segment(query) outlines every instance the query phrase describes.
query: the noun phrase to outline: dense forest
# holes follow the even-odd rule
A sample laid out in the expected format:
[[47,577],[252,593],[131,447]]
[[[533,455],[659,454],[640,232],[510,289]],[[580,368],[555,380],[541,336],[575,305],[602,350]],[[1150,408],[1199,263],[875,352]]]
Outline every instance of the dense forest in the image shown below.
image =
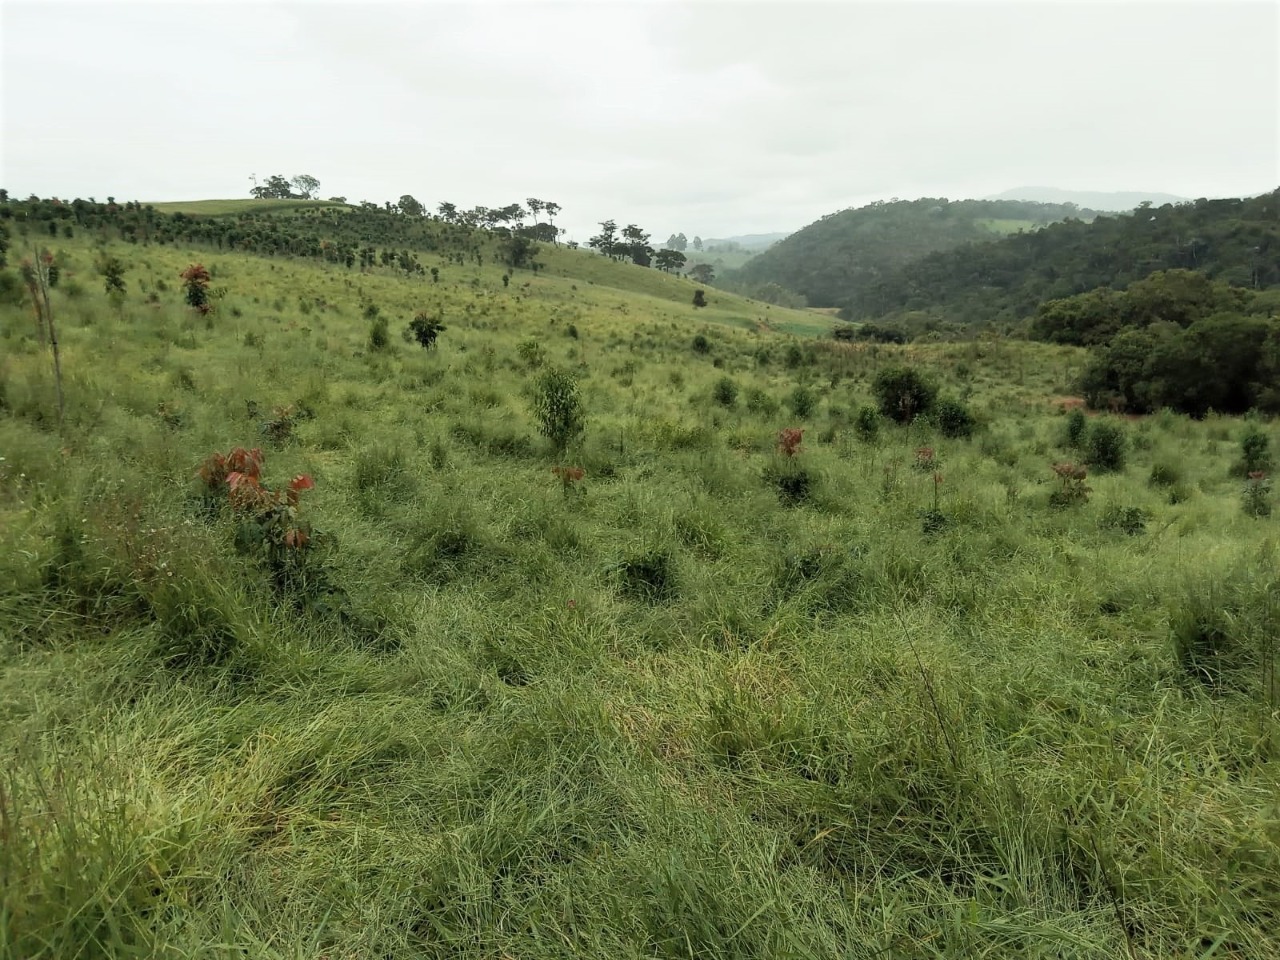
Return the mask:
[[1119,292],[1105,287],[1072,297],[1048,301],[1040,307],[1029,329],[1032,337],[1058,343],[1093,346],[1095,352],[1080,382],[1081,389],[1090,406],[1145,414],[1165,407],[1198,417],[1209,413],[1280,412],[1280,321],[1272,315],[1274,300],[1192,270],[1159,271]]
[[964,244],[949,250],[939,250],[876,275],[850,276],[841,316],[856,320],[916,313],[966,324],[978,322],[1015,322],[1032,314],[1043,301],[1081,294],[1102,287],[1120,289],[1157,271],[1189,268],[1236,286],[1260,289],[1280,284],[1280,190],[1249,199],[1196,200],[1192,203],[1139,208],[1130,214],[1097,218],[1087,223],[1074,218],[992,242]]
[[1093,216],[1071,204],[1044,204],[1028,201],[994,201],[925,198],[909,201],[880,202],[831,214],[779,242],[724,278],[724,287],[746,293],[771,283],[805,297],[810,305],[824,307],[845,305],[854,291],[876,283],[886,274],[929,253],[992,238],[1015,229],[1045,224],[1068,217]]

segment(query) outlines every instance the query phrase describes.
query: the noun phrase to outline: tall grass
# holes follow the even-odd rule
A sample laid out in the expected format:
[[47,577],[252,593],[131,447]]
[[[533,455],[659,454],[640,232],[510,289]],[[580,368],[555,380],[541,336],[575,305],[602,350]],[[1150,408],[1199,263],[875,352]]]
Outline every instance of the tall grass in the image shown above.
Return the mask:
[[[654,293],[604,286],[612,268],[591,260],[591,284],[562,266],[504,289],[498,268],[443,269],[440,284],[220,254],[211,264],[226,293],[209,323],[184,311],[174,279],[195,253],[109,245],[127,264],[131,296],[121,314],[96,293],[90,246],[67,241],[63,261],[86,292],[62,304],[67,419],[57,431],[48,359],[28,342],[24,309],[1,306],[0,527],[0,955],[12,957],[902,957],[1259,958],[1280,954],[1275,676],[1276,522],[1241,510],[1235,423],[1162,414],[1121,428],[1129,455],[1120,471],[1092,476],[1087,501],[1053,509],[1054,463],[1073,458],[1051,398],[1066,392],[1081,355],[1067,348],[1011,343],[850,348],[706,321]],[[237,545],[235,516],[203,507],[193,470],[209,452],[262,445],[270,484],[308,473],[317,593],[289,592]],[[948,440],[929,423],[858,430],[876,372],[905,362],[923,369],[976,415],[975,436]],[[562,456],[537,433],[527,341],[578,377],[587,430]],[[773,483],[779,429],[802,426],[808,496],[787,502]],[[430,354],[399,337],[420,308],[449,327]],[[363,308],[372,300],[391,321],[388,349],[369,354]],[[294,407],[288,435],[263,430],[275,407]],[[582,466],[585,478],[567,490],[551,467]],[[726,376],[741,388],[730,406],[713,397]],[[935,471],[916,469],[920,447],[934,450]],[[1144,516],[1136,533],[1114,517]]]

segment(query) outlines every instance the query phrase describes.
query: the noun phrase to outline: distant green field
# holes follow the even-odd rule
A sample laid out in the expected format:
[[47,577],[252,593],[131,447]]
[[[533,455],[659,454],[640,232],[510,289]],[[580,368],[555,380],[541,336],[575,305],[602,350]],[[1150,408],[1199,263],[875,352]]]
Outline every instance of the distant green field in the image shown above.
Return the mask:
[[159,212],[209,216],[231,215],[246,212],[264,213],[300,211],[306,209],[326,207],[347,207],[351,205],[330,201],[308,200],[213,199],[207,200],[154,202],[150,204]]
[[1023,231],[1030,231],[1044,225],[1032,220],[985,218],[974,221],[977,225],[986,229],[993,233],[1001,235],[1008,235]]

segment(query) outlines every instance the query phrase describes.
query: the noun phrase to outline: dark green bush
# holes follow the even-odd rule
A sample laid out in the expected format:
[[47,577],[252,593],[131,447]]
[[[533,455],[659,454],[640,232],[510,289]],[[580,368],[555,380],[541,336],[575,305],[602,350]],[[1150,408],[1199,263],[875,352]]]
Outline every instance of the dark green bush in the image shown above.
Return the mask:
[[698,334],[693,337],[692,342],[692,348],[695,353],[702,354],[706,354],[710,352],[710,344],[706,336],[702,334]]
[[1078,408],[1071,411],[1067,418],[1065,436],[1065,446],[1074,449],[1079,449],[1083,447],[1088,425],[1088,420],[1084,411]]
[[956,439],[971,437],[976,426],[976,421],[969,409],[961,401],[951,398],[945,398],[937,403],[934,414],[938,429],[944,437]]
[[712,395],[716,403],[726,407],[731,407],[735,404],[738,393],[738,386],[730,377],[722,377],[714,384]]
[[879,433],[882,419],[878,409],[869,405],[862,405],[855,415],[854,423],[855,429],[862,440],[868,442],[875,440]]
[[1244,477],[1254,473],[1266,473],[1272,469],[1273,461],[1270,449],[1270,438],[1255,422],[1246,424],[1245,431],[1240,439],[1241,459],[1234,465],[1233,474]]
[[1127,454],[1127,442],[1125,432],[1119,424],[1104,420],[1098,420],[1092,424],[1085,437],[1085,463],[1102,471],[1121,471],[1125,466]]
[[1146,524],[1150,517],[1149,513],[1142,508],[1113,505],[1105,510],[1100,520],[1100,524],[1104,529],[1115,530],[1131,536],[1141,535],[1146,532]]
[[803,419],[808,418],[813,412],[817,405],[818,399],[814,392],[803,386],[798,386],[788,395],[787,403],[796,417]]
[[937,387],[917,371],[907,367],[891,367],[883,370],[876,376],[873,386],[881,414],[899,423],[908,423],[920,416],[927,416],[933,409],[937,396]]

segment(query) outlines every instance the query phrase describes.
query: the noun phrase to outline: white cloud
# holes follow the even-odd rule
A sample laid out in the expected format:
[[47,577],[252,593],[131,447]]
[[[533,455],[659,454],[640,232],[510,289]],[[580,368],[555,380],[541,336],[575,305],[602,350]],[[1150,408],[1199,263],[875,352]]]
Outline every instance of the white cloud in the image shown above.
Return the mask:
[[603,218],[642,223],[660,237],[677,229],[706,236],[797,227],[835,209],[882,196],[979,195],[1033,182],[1088,189],[1149,189],[1194,196],[1251,193],[1276,186],[1280,14],[1271,3],[775,3],[414,3],[170,4],[9,2],[0,7],[3,47],[0,182],[13,192],[149,199],[244,195],[250,174],[313,172],[325,193],[379,201],[410,192],[424,202],[499,205],[535,195],[563,204],[562,222],[583,240]]

